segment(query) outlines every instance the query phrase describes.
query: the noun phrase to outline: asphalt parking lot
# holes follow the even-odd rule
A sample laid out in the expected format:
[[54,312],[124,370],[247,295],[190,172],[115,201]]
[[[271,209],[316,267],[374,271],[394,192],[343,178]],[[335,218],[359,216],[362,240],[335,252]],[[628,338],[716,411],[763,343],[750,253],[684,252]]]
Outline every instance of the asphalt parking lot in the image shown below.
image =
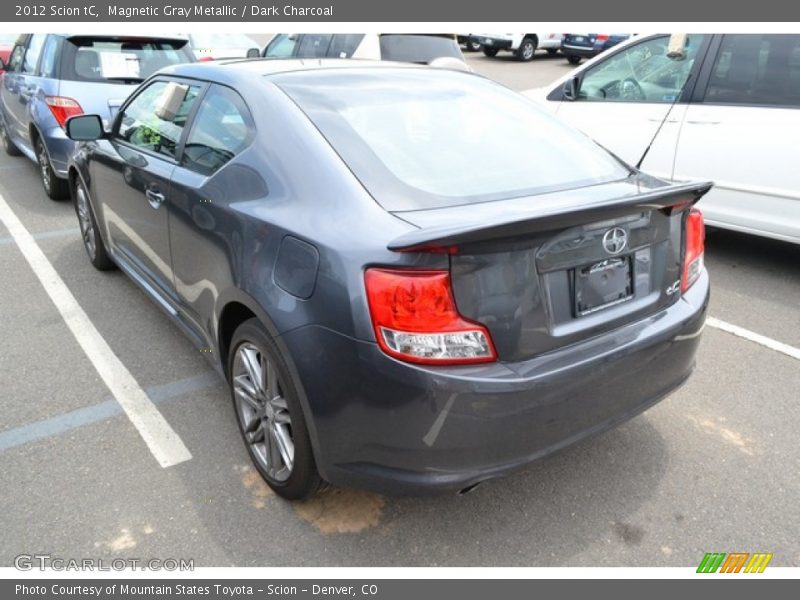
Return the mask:
[[[0,339],[4,340],[0,360],[0,494],[0,566],[11,566],[17,554],[45,553],[66,558],[99,557],[190,558],[202,566],[696,566],[706,552],[772,552],[774,566],[800,566],[800,476],[800,448],[797,435],[800,360],[781,350],[719,329],[729,323],[796,349],[800,344],[800,247],[721,231],[710,232],[705,250],[713,287],[710,314],[717,320],[705,329],[696,372],[684,387],[639,417],[506,478],[487,483],[468,495],[430,498],[388,498],[365,492],[333,489],[310,501],[289,504],[273,495],[252,468],[238,432],[227,389],[188,340],[138,288],[120,272],[101,273],[91,268],[83,250],[72,205],[50,201],[44,194],[33,162],[1,155],[0,195],[32,236],[88,318],[190,451],[191,459],[162,469],[93,367],[6,228],[0,223]],[[527,65],[502,56],[495,59],[472,55],[468,59],[476,70],[519,90],[546,84],[570,69],[564,58],[540,56]]]

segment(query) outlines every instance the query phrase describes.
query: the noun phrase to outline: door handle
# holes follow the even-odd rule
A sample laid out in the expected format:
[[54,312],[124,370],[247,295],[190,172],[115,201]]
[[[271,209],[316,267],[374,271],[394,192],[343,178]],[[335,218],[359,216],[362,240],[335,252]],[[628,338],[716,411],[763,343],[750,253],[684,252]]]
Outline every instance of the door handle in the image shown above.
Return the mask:
[[158,209],[165,200],[165,196],[158,191],[150,189],[145,189],[145,195],[148,201],[152,208]]
[[[657,122],[659,123],[663,121],[663,117],[659,118],[655,117],[651,117],[647,119],[650,122]],[[678,123],[679,121],[680,120],[674,118],[670,118],[663,122],[668,123]]]
[[691,124],[708,125],[715,125],[720,123],[720,121],[716,120],[711,120],[696,119],[692,120],[687,120],[687,123]]

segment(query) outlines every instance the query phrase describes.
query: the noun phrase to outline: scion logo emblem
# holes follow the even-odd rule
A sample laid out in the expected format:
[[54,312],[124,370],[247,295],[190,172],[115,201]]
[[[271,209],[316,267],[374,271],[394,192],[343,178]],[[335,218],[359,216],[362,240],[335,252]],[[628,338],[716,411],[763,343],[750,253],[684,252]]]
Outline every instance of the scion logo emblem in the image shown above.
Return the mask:
[[614,255],[618,254],[624,250],[627,244],[627,233],[621,228],[617,227],[609,230],[603,235],[603,247],[608,253]]

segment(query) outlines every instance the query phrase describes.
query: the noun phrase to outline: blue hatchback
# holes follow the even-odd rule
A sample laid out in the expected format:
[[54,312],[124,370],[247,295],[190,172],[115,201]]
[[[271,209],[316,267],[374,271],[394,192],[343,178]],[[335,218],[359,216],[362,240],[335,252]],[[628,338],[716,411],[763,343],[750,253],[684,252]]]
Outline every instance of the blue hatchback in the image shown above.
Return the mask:
[[186,40],[174,38],[44,34],[24,34],[19,37],[8,60],[7,71],[0,86],[0,140],[9,155],[25,155],[39,164],[44,189],[52,200],[65,199],[69,196],[67,181],[67,165],[75,144],[64,134],[64,124],[69,117],[86,112],[101,115],[107,122],[112,119],[119,107],[138,84],[162,67],[195,60]]

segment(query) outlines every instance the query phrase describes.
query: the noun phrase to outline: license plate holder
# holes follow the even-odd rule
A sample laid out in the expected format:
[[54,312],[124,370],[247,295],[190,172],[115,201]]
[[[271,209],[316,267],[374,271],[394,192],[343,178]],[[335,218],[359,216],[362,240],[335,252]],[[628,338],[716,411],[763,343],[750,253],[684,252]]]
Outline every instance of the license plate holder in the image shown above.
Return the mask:
[[632,256],[624,256],[605,259],[596,263],[572,269],[573,297],[573,306],[575,317],[584,316],[615,305],[631,300],[633,296]]

